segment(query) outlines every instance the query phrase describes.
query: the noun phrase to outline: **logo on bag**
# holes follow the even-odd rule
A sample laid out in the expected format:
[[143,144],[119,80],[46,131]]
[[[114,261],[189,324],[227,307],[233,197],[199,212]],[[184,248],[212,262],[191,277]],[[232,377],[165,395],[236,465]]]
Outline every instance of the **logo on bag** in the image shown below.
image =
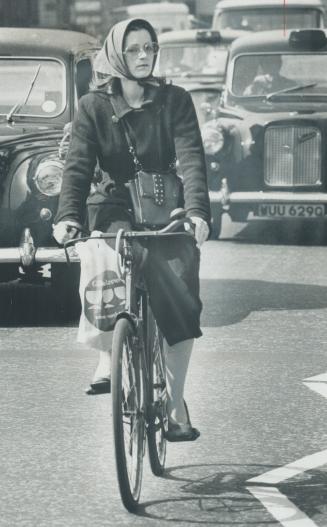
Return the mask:
[[88,321],[98,329],[102,331],[108,331],[113,329],[117,314],[124,309],[125,299],[125,283],[118,277],[117,273],[111,270],[107,270],[92,278],[92,279],[86,286],[84,295],[85,315]]

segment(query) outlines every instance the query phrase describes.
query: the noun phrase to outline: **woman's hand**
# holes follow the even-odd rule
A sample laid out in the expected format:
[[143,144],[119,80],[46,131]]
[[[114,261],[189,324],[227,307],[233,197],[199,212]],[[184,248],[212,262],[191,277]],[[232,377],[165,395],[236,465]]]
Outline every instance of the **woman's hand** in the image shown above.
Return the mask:
[[66,221],[61,221],[55,225],[53,225],[53,236],[58,243],[58,244],[62,245],[66,242],[76,237],[77,233],[82,230],[82,226],[78,223],[71,220],[64,220]]
[[200,247],[207,239],[209,235],[209,228],[207,222],[201,218],[196,216],[191,216],[190,218],[192,222],[195,226],[195,230],[194,234],[198,247]]

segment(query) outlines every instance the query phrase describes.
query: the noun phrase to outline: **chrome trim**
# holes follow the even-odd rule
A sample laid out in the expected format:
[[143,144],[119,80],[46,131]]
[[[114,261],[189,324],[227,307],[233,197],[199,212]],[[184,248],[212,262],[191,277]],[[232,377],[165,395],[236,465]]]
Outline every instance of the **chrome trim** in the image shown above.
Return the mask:
[[[327,204],[327,193],[316,192],[312,193],[308,192],[300,192],[302,193],[271,191],[267,192],[261,191],[255,192],[231,192],[228,196],[227,204],[240,203],[288,203],[292,204],[303,203],[303,204],[310,203],[318,203]],[[210,201],[214,203],[223,203],[222,198],[222,191],[209,191]]]
[[322,181],[322,133],[319,127],[315,124],[300,121],[295,123],[286,122],[270,124],[266,127],[264,138],[264,178],[265,184],[271,188],[281,187],[290,189],[295,187],[321,187]]
[[25,228],[22,236],[20,250],[21,261],[22,265],[27,267],[32,265],[34,263],[35,259],[35,252],[36,250],[34,245],[34,241],[29,228]]
[[[64,250],[63,248],[51,248],[44,247],[36,249],[33,262],[42,264],[53,263],[67,263]],[[23,256],[22,249],[18,247],[12,248],[0,248],[0,266],[4,263],[17,263],[23,265]],[[70,260],[73,262],[80,262],[78,255],[74,252],[73,254],[70,254]]]
[[[57,248],[38,248],[35,255],[35,261],[38,263],[68,263],[66,258],[64,248]],[[78,262],[80,261],[79,257],[73,247],[68,248],[69,254],[69,258],[71,262]],[[0,251],[0,260],[1,258],[1,249]]]

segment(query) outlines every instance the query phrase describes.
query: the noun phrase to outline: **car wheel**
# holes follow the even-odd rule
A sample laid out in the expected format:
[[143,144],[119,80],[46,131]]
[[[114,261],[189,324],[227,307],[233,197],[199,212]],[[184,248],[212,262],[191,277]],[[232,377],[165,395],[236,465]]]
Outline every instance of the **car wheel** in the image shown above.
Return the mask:
[[81,311],[81,304],[79,294],[80,264],[73,263],[69,265],[63,264],[51,264],[51,278],[53,293],[56,299],[56,303],[59,309],[58,315],[62,321],[72,320],[76,320],[79,318]]

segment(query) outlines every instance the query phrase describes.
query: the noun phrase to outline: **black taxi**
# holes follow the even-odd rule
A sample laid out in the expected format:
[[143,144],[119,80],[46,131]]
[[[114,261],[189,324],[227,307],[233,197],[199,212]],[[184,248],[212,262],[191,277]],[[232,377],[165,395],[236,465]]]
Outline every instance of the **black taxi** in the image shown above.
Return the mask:
[[222,213],[228,213],[233,221],[245,221],[253,217],[273,219],[298,218],[309,220],[326,218],[327,206],[327,32],[321,29],[302,29],[286,31],[267,31],[239,38],[231,46],[227,69],[226,83],[222,96],[218,117],[209,121],[202,126],[202,134],[206,152],[216,167],[216,189],[210,192],[214,222],[214,232],[216,237],[220,235]]
[[39,277],[40,262],[36,262],[36,254],[44,264],[49,264],[54,286],[66,292],[71,286],[72,281],[63,264],[57,263],[55,251],[56,244],[52,236],[52,224],[56,211],[62,180],[64,162],[61,158],[59,149],[66,125],[71,122],[78,107],[78,99],[88,91],[92,76],[92,60],[100,45],[97,39],[86,34],[72,31],[28,28],[0,28],[0,75],[1,79],[0,100],[0,281],[11,280],[22,273],[31,279]]

